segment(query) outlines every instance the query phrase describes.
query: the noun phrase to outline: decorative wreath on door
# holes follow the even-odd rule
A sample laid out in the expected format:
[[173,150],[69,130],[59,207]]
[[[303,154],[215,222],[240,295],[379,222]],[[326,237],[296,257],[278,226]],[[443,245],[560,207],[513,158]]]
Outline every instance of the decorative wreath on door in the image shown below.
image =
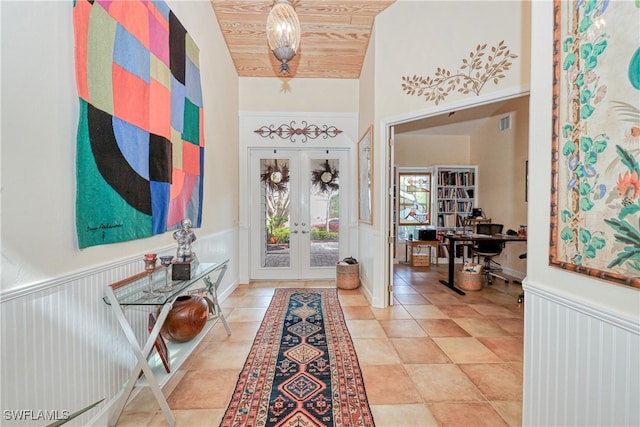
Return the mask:
[[268,165],[265,170],[261,175],[261,181],[264,182],[271,191],[285,191],[290,178],[288,166],[286,164],[280,168],[276,159],[274,165]]
[[318,169],[313,170],[311,174],[311,179],[312,185],[316,187],[320,192],[325,193],[336,191],[339,189],[338,179],[339,175],[339,172],[337,168],[332,168],[330,165],[328,160],[325,160],[323,167]]

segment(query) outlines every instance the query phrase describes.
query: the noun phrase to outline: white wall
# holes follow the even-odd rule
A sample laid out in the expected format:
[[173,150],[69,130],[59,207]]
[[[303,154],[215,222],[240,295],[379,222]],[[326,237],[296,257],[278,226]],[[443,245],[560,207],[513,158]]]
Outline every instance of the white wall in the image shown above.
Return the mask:
[[[636,425],[640,420],[638,407],[627,396],[638,396],[638,348],[640,344],[640,294],[636,290],[549,266],[549,249],[551,173],[551,131],[553,3],[549,1],[519,2],[423,2],[399,1],[379,15],[376,24],[376,119],[388,124],[400,123],[407,117],[421,117],[525,93],[530,87],[529,148],[529,198],[528,211],[527,278],[523,286],[526,291],[523,425]],[[480,96],[457,94],[439,105],[403,94],[400,88],[402,75],[432,75],[438,66],[452,68],[478,43],[494,44],[502,39],[519,57],[506,78],[496,86],[489,84]],[[376,148],[378,170],[385,169],[384,148]],[[378,268],[380,280],[374,284],[374,293],[384,286],[384,271]],[[372,243],[378,253],[383,246],[384,235]],[[386,193],[385,182],[375,181],[381,197]],[[375,211],[386,215],[386,206],[378,204]],[[373,261],[375,266],[385,263],[381,255]],[[584,417],[585,410],[594,417]]]
[[[171,233],[129,242],[79,249],[75,229],[75,143],[78,118],[78,99],[75,80],[73,25],[72,16],[73,2],[52,1],[1,1],[0,5],[2,16],[2,220],[2,291],[26,287],[57,276],[79,271],[136,254],[143,254],[156,248],[174,244]],[[211,6],[208,2],[194,1],[167,2],[193,37],[200,48],[201,74],[205,112],[205,159],[203,224],[196,234],[203,236],[234,227],[238,208],[238,190],[232,185],[218,186],[222,180],[237,176],[237,148],[233,141],[237,141],[238,81]]]
[[[376,301],[384,300],[390,269],[387,263],[386,252],[387,248],[383,225],[388,219],[388,192],[389,184],[387,170],[386,126],[403,122],[409,117],[418,117],[470,106],[514,96],[525,91],[529,80],[529,43],[530,15],[528,2],[500,1],[397,1],[376,17],[375,61],[374,169],[379,172],[374,178],[374,215],[381,219],[372,234],[373,238],[371,242],[374,269],[371,274],[375,281],[373,288]],[[452,91],[444,100],[428,101],[422,96],[408,95],[402,89],[403,77],[416,75],[424,77],[433,76],[438,68],[445,68],[454,73],[463,65],[463,61],[478,45],[487,44],[486,53],[501,42],[518,58],[512,59],[510,68],[496,84],[491,80],[487,82],[479,95]]]
[[[348,163],[341,168],[341,185],[348,185],[349,195],[356,195],[357,181],[355,172],[355,149],[357,141],[357,114],[359,106],[359,81],[355,79],[344,79],[254,78],[242,77],[239,82],[240,134],[240,186],[243,197],[240,215],[240,253],[250,253],[250,246],[255,243],[254,235],[250,228],[250,206],[249,157],[248,150],[257,148],[328,149],[333,147],[350,152]],[[299,139],[295,142],[285,138],[266,139],[256,136],[254,130],[266,125],[278,126],[282,124],[299,126],[304,122],[308,124],[336,126],[343,132],[335,138],[325,139],[310,139],[302,144]],[[358,235],[355,196],[349,198],[349,203],[346,216],[341,216],[341,227],[348,227],[348,242],[341,241],[340,252],[348,251],[346,256],[357,255],[357,241]],[[248,283],[250,279],[250,257],[246,256],[240,259],[240,283]],[[325,276],[327,271],[313,273]]]
[[[75,425],[88,425],[90,420],[103,425],[107,410],[136,362],[111,309],[102,301],[105,286],[142,271],[141,255],[146,252],[173,253],[176,245],[170,233],[136,241],[78,249],[75,232],[75,154],[78,105],[75,77],[72,1],[1,1],[0,6],[2,54],[2,121],[1,125],[2,163],[2,274],[0,291],[1,409],[6,410],[77,410],[102,398],[107,399],[101,405],[74,421]],[[224,297],[237,284],[238,150],[238,80],[209,1],[167,1],[200,49],[200,63],[205,113],[205,159],[203,225],[196,232],[195,250],[202,262],[230,258],[231,262],[220,291]],[[141,340],[146,335],[146,324],[138,322],[134,328]]]
[[529,162],[530,174],[529,198],[537,203],[529,203],[529,212],[528,277],[530,285],[556,291],[569,298],[581,301],[637,321],[640,315],[640,293],[634,289],[549,266],[550,195],[551,183],[552,87],[552,62],[552,39],[553,27],[551,2],[533,2],[535,24],[532,35],[532,63],[537,64],[532,69],[531,99],[529,104],[536,107],[530,110]]
[[523,425],[638,425],[640,414],[636,397],[628,401],[628,396],[638,396],[640,329],[640,294],[638,290],[549,266],[549,257],[551,168],[553,36],[553,3],[549,1],[532,1],[532,65],[531,83],[529,153],[530,183],[529,202],[528,221],[528,252],[526,289]]
[[[346,81],[339,91],[348,94],[334,102],[313,91],[314,98],[297,91],[299,87],[315,85],[311,80],[293,84],[295,96],[282,107],[279,80],[267,84],[275,102],[270,106],[249,98],[266,92],[248,90],[262,85],[260,81],[239,84],[208,1],[174,1],[168,2],[200,47],[205,102],[207,150],[205,184],[205,218],[198,234],[203,250],[216,256],[236,257],[235,217],[238,203],[236,186],[218,185],[237,175],[238,111],[244,109],[279,110],[309,109],[332,110],[359,111],[365,101],[376,108],[360,114],[361,122],[374,122],[374,183],[379,192],[374,200],[375,227],[361,227],[360,246],[370,267],[367,280],[383,284],[385,239],[382,233],[385,213],[384,146],[380,122],[405,115],[427,113],[486,98],[455,94],[443,105],[436,106],[400,90],[402,75],[431,74],[438,66],[454,67],[478,42],[493,45],[502,40],[519,55],[506,79],[486,87],[486,94],[496,94],[529,86],[529,28],[532,56],[529,166],[530,170],[529,199],[540,203],[529,203],[528,277],[525,286],[529,306],[540,310],[526,309],[523,416],[525,425],[557,424],[561,418],[542,418],[548,413],[580,414],[584,408],[599,408],[598,393],[578,401],[570,400],[575,389],[557,381],[561,366],[547,364],[554,359],[579,363],[582,384],[597,384],[596,380],[612,372],[604,368],[614,366],[618,376],[637,375],[631,367],[639,365],[637,347],[640,300],[638,291],[555,268],[548,265],[551,143],[552,2],[478,1],[399,1],[379,15],[376,25],[373,63],[364,67],[362,84]],[[175,246],[170,236],[158,236],[143,240],[78,250],[75,238],[74,180],[75,134],[78,113],[73,60],[72,2],[1,2],[0,7],[2,55],[2,284],[2,304],[26,288],[44,285],[52,292],[59,290],[74,295],[72,283],[95,300],[105,285],[101,274],[77,284],[73,279],[94,267],[107,268],[123,259],[129,264],[149,249]],[[2,322],[2,349],[12,348],[23,365],[2,366],[2,397],[25,396],[19,407],[25,409],[36,396],[76,395],[72,384],[63,381],[65,372],[74,372],[74,359],[62,360],[54,366],[60,375],[29,389],[21,372],[28,372],[33,385],[45,359],[25,356],[50,354],[49,342],[33,337],[23,353],[24,336],[8,322]],[[35,319],[39,309],[63,308],[66,314],[97,315],[86,322],[106,335],[123,338],[114,324],[104,324],[108,314],[87,312],[75,304],[59,306],[35,297],[21,299],[20,318]],[[589,358],[577,348],[557,345],[559,339],[575,336],[572,331],[589,326],[604,332],[592,335]],[[612,358],[610,339],[613,334],[627,344],[627,364],[606,365]],[[637,420],[638,405],[629,400],[605,401],[605,410],[627,411],[627,419]],[[617,396],[632,390],[631,398],[639,394],[632,384],[621,380],[610,388]],[[95,376],[80,383],[84,387],[100,378],[113,379],[110,373],[93,371]],[[551,326],[562,328],[566,335],[548,335]],[[546,355],[532,351],[536,349],[559,349]],[[64,333],[79,334],[73,327],[61,327]],[[36,327],[29,322],[25,334],[35,333]],[[84,336],[76,336],[78,345],[85,345]],[[548,324],[549,313],[561,314]],[[530,26],[528,6],[534,25]]]
[[[380,291],[374,297],[374,289],[376,271],[373,266],[376,256],[377,249],[375,245],[377,238],[376,230],[378,230],[384,218],[374,216],[372,211],[371,224],[363,222],[358,223],[357,253],[360,266],[360,280],[372,304],[376,306],[385,306],[384,296]],[[363,137],[368,128],[372,125],[373,144],[377,137],[377,129],[374,122],[375,112],[375,79],[376,75],[375,62],[375,53],[376,33],[373,29],[364,59],[359,82],[358,140]],[[357,189],[354,198],[356,202],[355,213],[359,220],[359,189]],[[371,173],[374,181],[381,172],[374,167]],[[372,191],[372,206],[376,204],[376,198],[375,191]],[[358,165],[356,160],[354,170],[357,171]]]
[[[485,124],[474,132],[471,139],[471,163],[479,165],[478,207],[483,208],[486,216],[492,218],[492,222],[503,224],[505,233],[508,229],[518,230],[520,225],[527,225],[526,176],[526,162],[528,154],[529,114],[529,97],[521,97],[507,102],[487,120]],[[495,258],[506,272],[522,279],[526,274],[526,261],[518,257],[526,251],[526,245],[522,243],[511,243],[506,245],[501,254]],[[511,129],[499,132],[500,118],[510,115]]]
[[459,165],[476,164],[470,161],[470,140],[469,136],[452,135],[418,135],[396,134],[395,139],[395,164],[401,167],[426,167],[436,165]]
[[[469,52],[474,51],[478,44],[487,44],[487,55],[492,47],[502,42],[519,57],[512,60],[513,64],[497,85],[489,81],[482,90],[483,94],[528,83],[529,57],[528,37],[530,25],[527,3],[515,1],[466,1],[400,0],[384,10],[376,19],[376,115],[381,118],[391,117],[410,112],[414,113],[432,107],[434,103],[425,101],[424,97],[406,94],[401,88],[403,76],[434,76],[438,67],[450,70],[454,73],[463,65],[462,60],[468,58]],[[451,92],[444,102],[450,102],[475,96],[463,93]]]
[[246,111],[295,112],[301,113],[308,112],[351,113],[358,111],[358,79],[337,79],[271,78],[257,78],[241,77],[239,81],[239,110]]

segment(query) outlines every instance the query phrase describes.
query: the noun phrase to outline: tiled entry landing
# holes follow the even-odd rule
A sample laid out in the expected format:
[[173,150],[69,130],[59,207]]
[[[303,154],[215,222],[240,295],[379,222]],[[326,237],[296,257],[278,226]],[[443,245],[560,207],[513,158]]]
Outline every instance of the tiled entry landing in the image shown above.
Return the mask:
[[[437,280],[446,277],[446,265],[416,268],[400,264],[395,271],[395,305],[384,309],[371,308],[360,290],[340,290],[340,299],[357,352],[376,426],[459,426],[520,426],[522,399],[523,306],[516,303],[522,287],[495,279],[493,286],[461,296],[441,285]],[[222,324],[217,324],[188,360],[163,389],[179,426],[218,426],[234,389],[238,377],[275,287],[314,287],[335,286],[333,282],[257,282],[239,287],[222,305],[233,332],[232,336],[227,336]],[[166,426],[166,420],[148,389],[144,389],[125,409],[118,426]]]

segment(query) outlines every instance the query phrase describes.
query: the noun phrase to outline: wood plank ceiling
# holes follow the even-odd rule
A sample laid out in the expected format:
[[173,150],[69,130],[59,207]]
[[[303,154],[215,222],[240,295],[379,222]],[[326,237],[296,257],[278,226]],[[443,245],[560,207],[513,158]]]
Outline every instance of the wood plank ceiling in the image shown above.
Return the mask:
[[376,15],[392,4],[396,0],[294,0],[294,5],[300,21],[301,31],[301,42],[297,54],[289,64],[291,71],[287,76],[280,75],[280,63],[269,50],[265,30],[267,17],[274,0],[210,0],[239,77],[282,77],[359,79],[363,61]]

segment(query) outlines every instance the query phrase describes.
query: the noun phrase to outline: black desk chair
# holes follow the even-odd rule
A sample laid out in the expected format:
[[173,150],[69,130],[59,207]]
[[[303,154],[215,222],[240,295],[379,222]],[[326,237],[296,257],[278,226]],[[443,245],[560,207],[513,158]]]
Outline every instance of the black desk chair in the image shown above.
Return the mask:
[[[491,223],[491,218],[486,218],[467,218],[463,219],[463,227],[464,233],[470,232],[473,233],[478,233],[477,229],[477,225],[481,223]],[[458,244],[462,247],[462,258],[463,264],[465,261],[465,255],[467,252],[467,248],[472,249],[473,244],[469,242],[463,242]],[[471,253],[472,262],[475,255]]]
[[[473,243],[472,250],[473,256],[483,257],[484,261],[483,272],[486,276],[489,284],[492,284],[492,276],[495,275],[502,278],[508,282],[506,278],[495,274],[503,270],[498,262],[492,260],[492,258],[499,255],[502,251],[504,244],[499,242],[478,240]],[[500,234],[503,228],[503,224],[478,223],[476,226],[476,231],[478,234],[491,235]]]

